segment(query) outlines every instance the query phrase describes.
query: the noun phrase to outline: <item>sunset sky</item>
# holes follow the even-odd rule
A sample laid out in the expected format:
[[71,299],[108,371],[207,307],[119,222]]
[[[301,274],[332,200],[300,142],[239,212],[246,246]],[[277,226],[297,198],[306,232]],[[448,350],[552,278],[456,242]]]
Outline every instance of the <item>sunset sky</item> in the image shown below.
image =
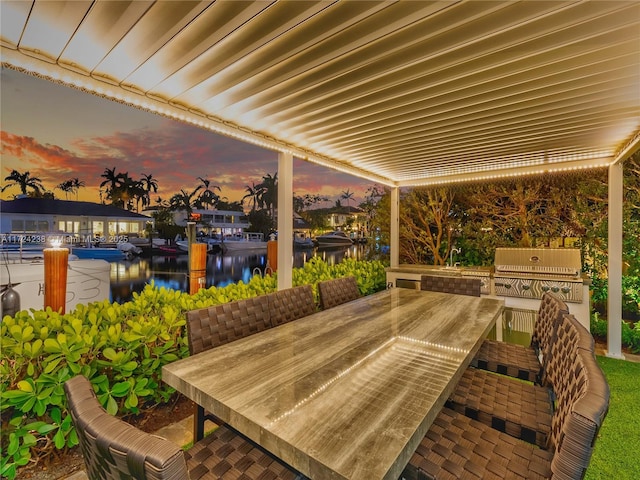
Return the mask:
[[[76,177],[86,185],[78,191],[78,200],[99,202],[99,184],[105,179],[100,176],[108,168],[116,168],[116,172],[127,172],[135,180],[151,173],[159,186],[158,192],[151,195],[152,205],[158,196],[166,200],[182,188],[189,192],[201,183],[196,177],[208,178],[211,186],[218,185],[222,191],[216,193],[230,201],[240,200],[246,193],[245,186],[260,183],[264,175],[277,173],[277,153],[266,150],[200,129],[8,69],[1,70],[1,184],[6,185],[4,179],[12,170],[29,171],[32,177],[38,177],[47,189],[53,191],[57,199],[65,199],[65,192],[54,187],[65,181]],[[319,194],[330,198],[332,204],[346,191],[354,192],[352,206],[362,201],[371,182],[294,159],[294,195]],[[20,192],[16,186],[2,192],[1,198],[8,201]]]

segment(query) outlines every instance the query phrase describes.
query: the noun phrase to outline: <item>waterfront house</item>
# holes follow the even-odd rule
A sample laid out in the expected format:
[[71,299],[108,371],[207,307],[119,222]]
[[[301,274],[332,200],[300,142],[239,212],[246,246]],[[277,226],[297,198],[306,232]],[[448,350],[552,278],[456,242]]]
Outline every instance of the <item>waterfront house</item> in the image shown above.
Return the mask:
[[127,242],[133,237],[142,236],[148,223],[153,221],[153,217],[122,209],[114,206],[82,201],[72,201],[42,198],[25,197],[8,201],[4,200],[0,201],[0,209],[1,215],[0,232],[5,243],[18,243],[22,240],[31,243],[42,243],[47,236],[64,235],[64,243],[84,243],[89,241],[101,243],[116,243]]

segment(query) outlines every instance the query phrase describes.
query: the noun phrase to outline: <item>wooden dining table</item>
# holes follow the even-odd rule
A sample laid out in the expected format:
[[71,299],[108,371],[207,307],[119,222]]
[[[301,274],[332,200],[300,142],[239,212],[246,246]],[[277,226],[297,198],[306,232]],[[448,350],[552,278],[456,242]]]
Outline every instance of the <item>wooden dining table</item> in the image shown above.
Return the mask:
[[501,314],[504,304],[501,299],[458,295],[398,288],[392,288],[267,330],[163,366],[162,375],[165,382],[309,478],[362,480],[397,479],[486,336]]

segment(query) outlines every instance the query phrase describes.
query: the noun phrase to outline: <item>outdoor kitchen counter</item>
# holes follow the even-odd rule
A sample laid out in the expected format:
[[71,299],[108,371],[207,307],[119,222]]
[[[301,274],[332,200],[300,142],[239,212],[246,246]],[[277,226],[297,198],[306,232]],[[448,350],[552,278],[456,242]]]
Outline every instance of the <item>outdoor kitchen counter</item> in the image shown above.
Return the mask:
[[443,275],[477,275],[490,276],[493,270],[493,267],[474,266],[457,266],[455,267],[419,264],[402,264],[397,267],[387,267],[386,272],[408,273],[422,275],[422,274]]
[[[547,291],[553,293],[568,304],[570,311],[586,329],[590,330],[590,290],[591,280],[589,276],[581,272],[582,263],[579,250],[570,248],[497,248],[496,252],[495,265],[485,267],[477,266],[460,266],[456,267],[415,264],[404,264],[386,269],[387,287],[400,287],[419,290],[422,275],[461,276],[481,279],[481,295],[504,299],[506,308],[522,309],[537,312],[543,294]],[[498,331],[498,340],[502,339]]]
[[402,264],[396,267],[386,267],[386,279],[388,287],[402,287],[419,289],[421,276],[426,274],[431,275],[467,276],[481,279],[481,293],[485,295],[492,295],[491,286],[491,275],[494,267],[484,267],[480,266],[468,267],[454,267],[418,264]]

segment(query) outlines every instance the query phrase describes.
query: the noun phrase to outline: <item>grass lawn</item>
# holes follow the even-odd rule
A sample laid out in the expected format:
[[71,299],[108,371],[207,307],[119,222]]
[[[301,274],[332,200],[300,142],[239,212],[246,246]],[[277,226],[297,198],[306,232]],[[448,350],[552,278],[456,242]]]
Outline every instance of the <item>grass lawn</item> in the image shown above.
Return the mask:
[[640,461],[638,457],[640,450],[640,363],[636,363],[599,356],[597,359],[605,374],[609,384],[611,393],[610,399],[609,412],[602,425],[585,478],[587,480],[601,480],[608,479],[625,480],[640,479]]

